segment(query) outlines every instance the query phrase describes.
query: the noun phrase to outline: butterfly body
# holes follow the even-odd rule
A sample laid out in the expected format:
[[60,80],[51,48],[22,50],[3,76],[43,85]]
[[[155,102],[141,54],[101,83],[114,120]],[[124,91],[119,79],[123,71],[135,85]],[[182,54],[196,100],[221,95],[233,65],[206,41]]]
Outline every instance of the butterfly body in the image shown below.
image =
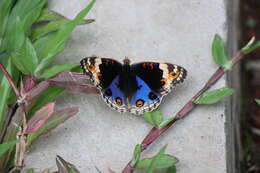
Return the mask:
[[163,96],[170,92],[173,87],[178,83],[182,82],[185,77],[187,73],[185,69],[179,66],[172,64],[168,63],[150,62],[143,62],[134,64],[130,64],[130,60],[125,59],[123,64],[113,59],[108,58],[92,57],[88,57],[81,60],[81,65],[85,73],[90,76],[91,80],[98,89],[100,89],[102,96],[105,102],[112,108],[120,112],[130,112],[134,114],[142,114],[151,111],[159,106]]

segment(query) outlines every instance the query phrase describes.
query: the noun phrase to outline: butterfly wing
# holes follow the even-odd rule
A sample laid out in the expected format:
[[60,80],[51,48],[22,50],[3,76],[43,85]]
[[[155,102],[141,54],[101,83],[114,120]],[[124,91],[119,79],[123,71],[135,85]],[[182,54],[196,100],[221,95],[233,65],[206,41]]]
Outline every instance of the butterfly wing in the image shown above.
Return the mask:
[[146,112],[149,112],[153,110],[158,107],[160,103],[162,98],[160,94],[152,90],[145,81],[140,78],[141,77],[136,76],[136,81],[138,88],[134,94],[132,96],[130,100],[130,109],[129,111],[134,114],[142,114]]
[[107,58],[93,57],[88,57],[81,60],[81,65],[84,72],[86,74],[90,76],[90,78],[94,84],[101,92],[103,98],[106,103],[112,108],[120,112],[125,112],[126,110],[126,98],[123,92],[120,90],[119,85],[119,76],[121,72],[122,68],[122,64],[115,60]]
[[187,74],[186,70],[182,67],[178,66],[174,64],[167,63],[151,62],[144,62],[131,65],[131,70],[136,76],[136,80],[138,87],[137,91],[133,95],[130,102],[131,106],[131,112],[137,114],[142,114],[145,112],[151,111],[159,106],[161,100],[163,96],[170,92],[175,85],[183,81]]
[[147,83],[150,88],[158,93],[162,95],[164,95],[168,93],[173,89],[175,85],[182,82],[186,78],[187,72],[183,67],[173,64],[168,63],[150,62],[143,62],[135,64],[134,63],[131,67],[131,68],[135,73],[138,76]]

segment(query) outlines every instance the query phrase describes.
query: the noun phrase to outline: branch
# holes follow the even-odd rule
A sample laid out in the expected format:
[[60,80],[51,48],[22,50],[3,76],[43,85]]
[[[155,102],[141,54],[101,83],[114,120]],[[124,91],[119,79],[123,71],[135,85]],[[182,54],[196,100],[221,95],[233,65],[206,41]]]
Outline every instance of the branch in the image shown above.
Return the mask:
[[20,92],[16,86],[14,81],[13,80],[11,76],[3,65],[0,63],[0,70],[4,73],[4,77],[5,76],[12,87],[15,93],[18,98],[21,96]]
[[[210,78],[201,90],[200,90],[186,103],[176,115],[174,119],[164,127],[160,128],[153,127],[143,140],[141,144],[142,148],[142,152],[143,151],[158,138],[173,125],[179,120],[187,116],[189,112],[191,112],[197,105],[193,103],[193,99],[194,100],[198,98],[206,91],[212,87],[225,73],[226,72],[223,67],[219,67],[216,71]],[[236,64],[239,60],[241,60],[244,55],[243,53],[239,53],[231,59],[232,65]],[[131,173],[134,171],[134,167],[131,166],[131,160],[125,167],[122,172],[123,173]]]

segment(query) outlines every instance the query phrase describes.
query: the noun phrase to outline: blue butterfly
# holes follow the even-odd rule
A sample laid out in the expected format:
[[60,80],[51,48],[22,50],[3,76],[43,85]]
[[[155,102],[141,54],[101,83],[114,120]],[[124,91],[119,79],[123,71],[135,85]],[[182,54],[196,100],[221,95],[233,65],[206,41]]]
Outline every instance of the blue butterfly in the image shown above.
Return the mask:
[[175,85],[181,82],[185,79],[187,72],[184,68],[177,65],[168,63],[152,62],[142,62],[134,64],[130,64],[130,60],[126,58],[122,64],[116,60],[108,58],[92,57],[88,57],[81,60],[81,65],[83,70],[85,74],[90,76],[90,78],[94,84],[101,92],[103,98],[106,103],[112,108],[120,112],[130,112],[134,114],[142,114],[153,110],[158,107],[161,101],[163,96],[169,93]]

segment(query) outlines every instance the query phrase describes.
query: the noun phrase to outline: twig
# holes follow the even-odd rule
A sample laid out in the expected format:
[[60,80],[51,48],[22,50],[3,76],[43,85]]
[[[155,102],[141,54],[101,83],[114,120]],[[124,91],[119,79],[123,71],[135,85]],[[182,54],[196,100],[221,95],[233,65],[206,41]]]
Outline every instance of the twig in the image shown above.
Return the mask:
[[[179,120],[187,116],[189,112],[191,112],[196,106],[197,105],[192,102],[196,99],[199,98],[202,94],[213,86],[225,73],[226,72],[223,67],[219,67],[216,71],[210,78],[201,90],[198,91],[182,108],[176,115],[174,119],[168,124],[165,126],[161,128],[159,128],[153,127],[143,140],[141,144],[142,148],[142,152],[168,129],[173,125]],[[131,173],[135,170],[134,169],[131,165],[131,160],[125,167],[122,172],[123,173]],[[232,65],[236,64],[244,55],[243,53],[239,53],[231,59]]]
[[14,82],[11,76],[3,65],[0,63],[0,69],[4,74],[8,81],[12,87],[17,97],[20,97],[21,95],[20,91],[19,91]]

